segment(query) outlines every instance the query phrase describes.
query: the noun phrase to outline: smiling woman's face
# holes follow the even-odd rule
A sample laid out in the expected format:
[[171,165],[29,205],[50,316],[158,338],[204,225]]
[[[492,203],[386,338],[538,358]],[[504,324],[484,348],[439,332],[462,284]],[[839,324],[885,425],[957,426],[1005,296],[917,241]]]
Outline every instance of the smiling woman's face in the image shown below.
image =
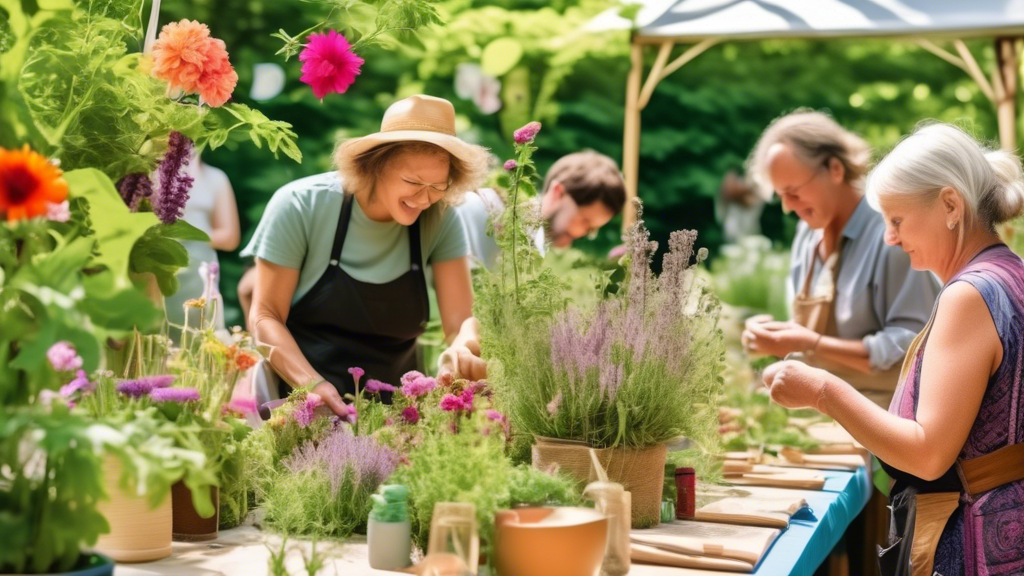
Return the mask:
[[389,217],[400,224],[408,226],[415,222],[421,213],[444,197],[449,186],[450,156],[444,151],[434,152],[401,152],[390,160],[377,180],[373,193],[372,202],[383,207]]

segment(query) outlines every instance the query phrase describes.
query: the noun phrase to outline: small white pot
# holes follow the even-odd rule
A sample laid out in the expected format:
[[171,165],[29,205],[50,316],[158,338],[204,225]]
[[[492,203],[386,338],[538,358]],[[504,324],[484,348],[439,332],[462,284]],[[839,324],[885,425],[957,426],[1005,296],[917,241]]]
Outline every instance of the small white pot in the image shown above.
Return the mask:
[[367,536],[369,555],[369,563],[371,568],[381,570],[393,570],[407,567],[411,565],[410,559],[412,550],[410,522],[408,520],[400,522],[380,522],[369,518]]

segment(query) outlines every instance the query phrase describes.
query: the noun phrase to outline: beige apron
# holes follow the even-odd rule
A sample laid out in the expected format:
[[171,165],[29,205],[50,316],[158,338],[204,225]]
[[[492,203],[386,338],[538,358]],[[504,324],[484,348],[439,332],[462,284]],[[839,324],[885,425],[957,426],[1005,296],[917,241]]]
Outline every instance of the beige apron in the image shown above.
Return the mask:
[[[838,337],[835,315],[836,284],[840,267],[840,259],[845,239],[841,239],[836,249],[825,262],[816,282],[812,283],[815,257],[818,250],[817,244],[810,251],[805,279],[799,292],[795,297],[791,311],[793,321],[824,336]],[[826,370],[847,382],[864,395],[887,410],[899,379],[900,369],[899,364],[884,371],[867,374],[813,354],[803,354],[801,359],[809,365]]]

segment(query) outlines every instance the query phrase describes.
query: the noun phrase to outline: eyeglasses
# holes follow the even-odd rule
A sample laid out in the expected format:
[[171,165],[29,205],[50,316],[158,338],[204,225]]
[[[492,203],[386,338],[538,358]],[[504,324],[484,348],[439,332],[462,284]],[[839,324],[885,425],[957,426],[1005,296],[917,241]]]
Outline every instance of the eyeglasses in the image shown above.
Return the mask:
[[789,194],[790,195],[795,194],[801,189],[805,187],[815,180],[818,176],[822,173],[823,169],[819,168],[812,177],[802,184],[792,188],[785,192],[781,192],[777,190],[774,190],[774,194],[781,197],[785,194]]
[[450,179],[443,185],[431,184],[423,183],[407,179],[403,179],[404,182],[412,186],[417,187],[417,192],[425,188],[428,188],[435,192],[442,193],[447,192],[450,187],[452,182]]

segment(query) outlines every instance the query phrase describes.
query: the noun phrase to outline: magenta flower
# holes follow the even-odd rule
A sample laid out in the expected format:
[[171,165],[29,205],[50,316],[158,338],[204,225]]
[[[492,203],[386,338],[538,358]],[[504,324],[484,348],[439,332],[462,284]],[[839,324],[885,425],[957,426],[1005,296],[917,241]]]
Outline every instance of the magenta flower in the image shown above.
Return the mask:
[[503,166],[505,170],[510,172],[515,170],[518,166],[517,162],[513,158],[505,162]]
[[440,408],[445,411],[449,412],[465,410],[466,406],[464,400],[458,396],[449,393],[443,397],[440,403]]
[[196,402],[200,400],[200,393],[194,388],[155,388],[150,391],[149,396],[151,400],[158,403],[169,402],[180,404],[191,402]]
[[333,29],[325,33],[313,33],[308,38],[308,42],[299,57],[302,64],[300,81],[310,85],[316,97],[321,100],[330,93],[345,93],[360,73],[364,60],[355,54],[346,38]]
[[474,392],[472,388],[466,388],[461,395],[460,398],[463,404],[463,408],[468,411],[473,409],[474,396]]
[[506,418],[503,414],[496,410],[490,409],[485,412],[486,417],[491,421],[498,422],[503,424],[506,422]]
[[83,365],[83,361],[73,346],[68,341],[60,341],[51,346],[47,352],[47,357],[52,367],[59,372],[67,372],[80,369]]
[[541,129],[541,123],[536,121],[532,121],[514,132],[514,139],[515,143],[520,145],[532,142]]
[[316,409],[323,404],[322,398],[318,394],[312,393],[308,393],[304,401],[292,411],[292,415],[297,424],[302,428],[306,428],[312,423],[315,418]]
[[134,380],[125,380],[117,384],[116,390],[123,395],[135,398],[141,398],[149,395],[152,390],[159,388],[165,388],[171,385],[175,378],[169,375],[163,375],[161,376],[150,376],[141,378]]
[[348,369],[348,373],[352,376],[355,382],[356,387],[358,390],[360,380],[365,375],[365,370],[359,367],[353,367]]
[[408,372],[401,377],[400,384],[404,386],[411,383],[420,378],[422,378],[425,376],[421,372],[414,370]]
[[405,396],[412,398],[423,396],[429,393],[437,387],[437,382],[434,378],[423,376],[420,377],[402,386],[401,391]]
[[66,385],[60,388],[60,395],[66,398],[71,396],[75,393],[80,391],[84,393],[92,391],[95,388],[95,384],[89,381],[87,374],[83,371],[79,370],[76,375],[76,378]]
[[417,424],[420,418],[419,410],[414,406],[409,406],[403,410],[401,414],[404,421],[410,424]]
[[394,392],[398,389],[390,384],[385,383],[375,379],[369,379],[364,387],[365,391],[371,394],[379,394],[382,392]]

